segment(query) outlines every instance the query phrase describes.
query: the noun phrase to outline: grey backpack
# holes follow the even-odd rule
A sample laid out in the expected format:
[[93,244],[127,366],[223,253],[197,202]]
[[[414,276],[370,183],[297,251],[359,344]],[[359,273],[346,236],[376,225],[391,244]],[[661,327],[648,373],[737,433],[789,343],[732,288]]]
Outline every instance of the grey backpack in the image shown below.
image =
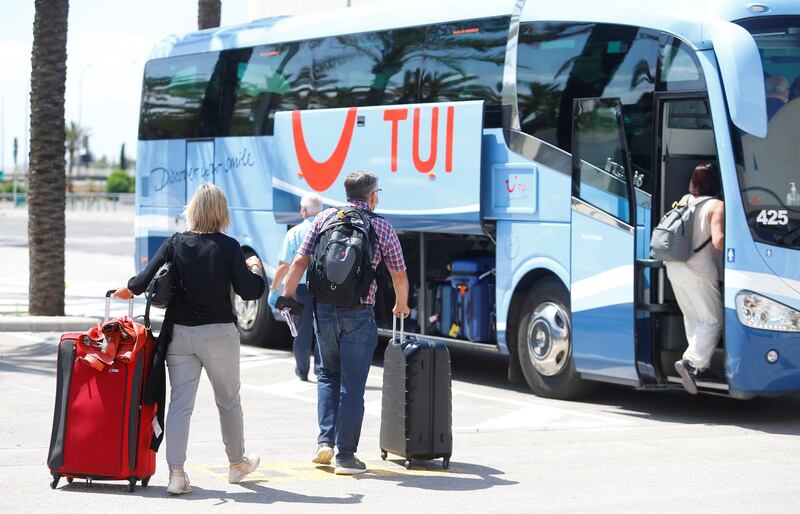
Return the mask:
[[697,248],[692,248],[693,221],[692,217],[696,209],[704,202],[713,198],[710,197],[704,198],[693,204],[688,203],[690,196],[686,195],[668,211],[653,230],[650,245],[652,258],[668,262],[685,262],[695,253],[699,252],[703,248],[711,241],[710,237],[701,245]]

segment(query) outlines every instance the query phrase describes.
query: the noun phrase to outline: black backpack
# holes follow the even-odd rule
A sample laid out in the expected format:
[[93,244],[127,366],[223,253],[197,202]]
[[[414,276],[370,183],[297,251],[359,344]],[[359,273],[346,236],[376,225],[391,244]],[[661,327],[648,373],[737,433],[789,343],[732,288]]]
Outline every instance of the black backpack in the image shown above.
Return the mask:
[[378,241],[370,219],[380,216],[351,207],[342,207],[325,221],[316,237],[313,249],[307,278],[310,292],[316,301],[337,306],[354,307],[360,305],[362,299],[366,297],[376,272],[372,266],[373,249]]

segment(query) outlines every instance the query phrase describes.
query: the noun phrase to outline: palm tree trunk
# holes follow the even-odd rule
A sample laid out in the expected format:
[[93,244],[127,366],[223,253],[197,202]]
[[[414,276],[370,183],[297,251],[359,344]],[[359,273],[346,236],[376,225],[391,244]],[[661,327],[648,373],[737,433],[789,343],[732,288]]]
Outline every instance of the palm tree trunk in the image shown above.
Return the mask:
[[208,28],[219,27],[221,20],[221,0],[198,0],[198,29],[201,30]]
[[29,312],[33,315],[64,315],[65,259],[64,253],[65,239],[65,130],[64,113],[66,70],[66,49],[69,0],[35,0],[34,36],[32,49],[29,189],[28,193],[29,285]]

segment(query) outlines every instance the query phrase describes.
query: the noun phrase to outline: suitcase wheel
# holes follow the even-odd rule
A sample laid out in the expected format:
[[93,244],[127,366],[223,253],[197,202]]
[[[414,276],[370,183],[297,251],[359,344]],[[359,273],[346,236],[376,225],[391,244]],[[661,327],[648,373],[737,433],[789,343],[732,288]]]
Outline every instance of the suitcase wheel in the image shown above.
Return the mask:
[[66,480],[68,484],[74,483],[73,482],[73,477],[67,477]]
[[382,460],[386,460],[388,456],[387,451],[383,450],[382,449],[380,455]]
[[143,487],[147,487],[149,484],[150,477],[146,477],[148,478],[143,479],[141,483],[142,488]]
[[128,481],[129,481],[128,490],[131,493],[135,491],[137,479],[135,478],[129,478]]
[[55,473],[51,475],[53,478],[50,484],[51,489],[55,489],[60,481],[61,475]]
[[450,463],[450,458],[448,457],[444,457],[443,460],[442,465],[445,470],[449,469]]

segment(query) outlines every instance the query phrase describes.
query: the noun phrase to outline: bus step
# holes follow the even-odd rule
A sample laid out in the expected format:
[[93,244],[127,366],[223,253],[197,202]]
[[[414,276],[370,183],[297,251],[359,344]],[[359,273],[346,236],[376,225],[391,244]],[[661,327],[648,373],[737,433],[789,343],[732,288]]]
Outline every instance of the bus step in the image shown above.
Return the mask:
[[[729,385],[725,383],[718,382],[698,381],[696,383],[698,389],[709,389],[717,391],[729,391]],[[678,377],[669,376],[667,380],[671,383],[681,384],[681,379]]]

